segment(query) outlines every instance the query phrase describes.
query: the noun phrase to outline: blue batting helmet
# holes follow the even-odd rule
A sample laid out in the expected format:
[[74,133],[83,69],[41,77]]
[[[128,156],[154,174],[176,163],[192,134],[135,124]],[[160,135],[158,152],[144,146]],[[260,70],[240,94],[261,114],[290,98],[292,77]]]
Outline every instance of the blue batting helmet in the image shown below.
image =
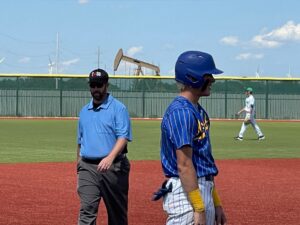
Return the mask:
[[214,61],[211,55],[207,53],[198,51],[187,51],[183,53],[178,57],[175,67],[175,80],[183,84],[190,86],[194,88],[200,88],[204,83],[204,78],[203,78],[205,74],[220,74],[224,72],[216,68]]

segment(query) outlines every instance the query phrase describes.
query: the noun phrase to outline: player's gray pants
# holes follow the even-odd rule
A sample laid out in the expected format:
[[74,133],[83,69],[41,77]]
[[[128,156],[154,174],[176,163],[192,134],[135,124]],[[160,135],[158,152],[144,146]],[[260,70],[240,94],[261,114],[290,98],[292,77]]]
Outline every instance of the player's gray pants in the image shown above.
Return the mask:
[[78,225],[96,225],[96,222],[100,200],[103,198],[108,214],[108,225],[128,225],[128,219],[127,215],[128,207],[128,198],[129,176],[130,165],[127,157],[125,157],[113,163],[108,171],[104,172],[97,172],[97,164],[87,163],[81,160],[79,162],[77,167],[78,181],[77,191],[80,198],[80,211],[78,221]]
[[[255,117],[251,115],[250,119],[250,123],[253,128],[258,136],[263,136],[263,134],[256,122],[257,121],[253,118]],[[244,132],[245,132],[249,124],[245,124],[243,121],[239,134],[239,137],[243,137],[244,136]]]
[[[193,225],[193,218],[194,214],[193,209],[187,197],[186,193],[183,189],[181,182],[179,178],[170,178],[166,186],[168,187],[171,182],[173,186],[172,191],[165,196],[163,202],[163,208],[168,215],[168,217],[166,225]],[[198,183],[205,206],[206,220],[206,225],[215,225],[215,209],[212,196],[212,190],[214,186],[213,181],[206,181],[205,178],[198,178]]]

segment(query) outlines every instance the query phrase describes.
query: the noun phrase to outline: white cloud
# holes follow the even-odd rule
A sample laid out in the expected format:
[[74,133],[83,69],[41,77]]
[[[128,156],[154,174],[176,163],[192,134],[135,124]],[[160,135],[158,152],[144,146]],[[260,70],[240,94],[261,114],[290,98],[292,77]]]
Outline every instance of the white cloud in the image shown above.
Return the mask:
[[79,58],[74,58],[76,59],[72,59],[67,61],[62,62],[62,65],[67,66],[71,66],[69,65],[76,64],[79,60]]
[[225,36],[227,37],[223,37],[220,41],[221,43],[226,45],[235,46],[239,43],[239,41],[238,37],[234,36]]
[[286,24],[279,28],[270,32],[270,36],[271,36],[279,40],[288,41],[292,40],[299,41],[300,39],[300,24],[296,24],[292,21],[288,21]]
[[142,46],[138,46],[136,47],[132,47],[127,51],[127,55],[131,57],[132,57],[137,54],[137,53],[142,52],[143,48]]
[[25,64],[30,62],[31,60],[31,58],[29,57],[24,57],[18,60],[20,61],[17,62],[21,63],[24,63]]
[[264,55],[262,54],[244,53],[242,53],[237,56],[236,57],[237,60],[245,60],[256,59],[260,59],[264,57]]
[[90,1],[88,0],[78,0],[78,3],[81,4],[86,4]]
[[273,48],[278,47],[283,44],[282,43],[278,41],[274,40],[270,40],[268,37],[268,35],[258,35],[252,38],[252,43],[257,46],[260,47],[269,48]]
[[272,32],[265,33],[258,35],[254,36],[252,39],[252,43],[260,47],[272,48],[277,47],[287,42],[296,41],[300,41],[300,24],[296,24],[292,21],[288,21],[287,23],[280,27],[271,31]]

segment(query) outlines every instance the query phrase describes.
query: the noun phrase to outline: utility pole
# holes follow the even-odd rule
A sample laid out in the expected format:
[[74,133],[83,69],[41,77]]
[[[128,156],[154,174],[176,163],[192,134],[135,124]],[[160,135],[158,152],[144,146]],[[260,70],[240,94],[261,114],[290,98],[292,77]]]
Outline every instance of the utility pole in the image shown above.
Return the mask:
[[59,43],[59,34],[57,31],[56,46],[56,74],[60,73],[59,72],[59,46],[60,48]]
[[[60,48],[59,43],[59,32],[57,32],[56,45],[56,74],[60,73],[59,72],[59,46]],[[58,78],[55,78],[56,84],[56,89],[58,89]]]

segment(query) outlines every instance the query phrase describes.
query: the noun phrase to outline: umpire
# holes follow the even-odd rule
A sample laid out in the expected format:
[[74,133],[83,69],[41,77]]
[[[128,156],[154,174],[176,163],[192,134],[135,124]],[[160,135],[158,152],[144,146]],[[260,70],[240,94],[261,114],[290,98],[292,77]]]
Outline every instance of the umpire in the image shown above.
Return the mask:
[[103,198],[108,214],[108,225],[128,225],[128,200],[129,178],[130,164],[126,156],[127,150],[127,142],[132,140],[132,136],[130,120],[128,112],[126,108],[123,104],[108,93],[108,76],[107,72],[101,69],[95,69],[89,75],[89,83],[92,100],[82,108],[79,115],[77,139],[78,146],[77,149],[77,171],[78,179],[77,190],[80,200],[80,208],[78,221],[78,225],[96,225],[99,204],[102,198]]

